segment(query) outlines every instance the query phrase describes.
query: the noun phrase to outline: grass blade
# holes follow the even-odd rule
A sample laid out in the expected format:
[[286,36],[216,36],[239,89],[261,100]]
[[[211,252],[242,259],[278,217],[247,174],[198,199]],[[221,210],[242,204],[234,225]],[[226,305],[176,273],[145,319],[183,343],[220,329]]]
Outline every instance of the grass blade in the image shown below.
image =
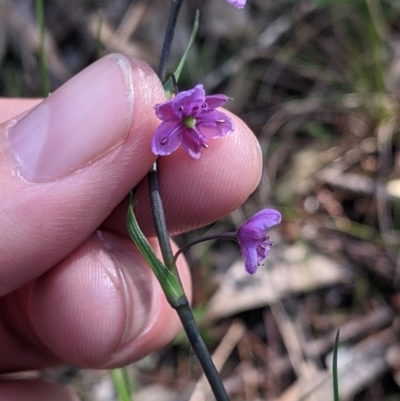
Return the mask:
[[339,393],[338,372],[338,365],[337,361],[338,357],[338,352],[339,336],[340,330],[338,330],[336,335],[334,347],[333,358],[332,370],[333,382],[333,389],[334,401],[340,401]]
[[44,10],[44,4],[43,0],[36,0],[36,13],[37,21],[39,29],[40,41],[39,54],[41,75],[43,92],[44,96],[48,96],[50,92],[50,83],[47,65],[45,46],[45,33]]
[[132,401],[131,394],[132,390],[131,388],[131,384],[128,371],[126,367],[122,367],[124,368],[119,368],[111,370],[111,375],[116,392],[120,401]]

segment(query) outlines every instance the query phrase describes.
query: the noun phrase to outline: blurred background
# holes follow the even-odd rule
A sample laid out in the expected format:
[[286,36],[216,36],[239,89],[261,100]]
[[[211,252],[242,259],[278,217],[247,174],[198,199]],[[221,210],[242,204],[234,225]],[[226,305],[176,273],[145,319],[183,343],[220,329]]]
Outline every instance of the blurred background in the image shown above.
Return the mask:
[[[243,118],[258,137],[264,156],[264,168],[261,185],[240,210],[211,226],[175,239],[182,244],[203,234],[232,230],[261,208],[274,206],[283,213],[283,223],[270,232],[274,245],[266,263],[254,277],[246,276],[237,246],[232,243],[207,243],[199,245],[187,253],[194,280],[194,308],[204,339],[212,352],[232,400],[329,401],[332,397],[330,368],[335,334],[340,328],[339,381],[342,400],[372,401],[400,400],[400,344],[399,340],[400,280],[399,252],[400,218],[400,100],[400,0],[249,0],[244,10],[239,11],[222,0],[188,0],[184,6],[178,24],[169,66],[171,71],[175,69],[188,42],[196,9],[200,9],[200,30],[179,84],[182,91],[202,82],[209,93],[223,93],[234,99],[227,106]],[[34,0],[0,0],[0,96],[39,97],[58,88],[62,83],[100,57],[111,52],[124,52],[140,57],[157,69],[169,7],[167,0],[44,0],[43,25]],[[184,336],[180,335],[171,346],[129,367],[134,385],[133,399],[139,401],[204,401],[213,399],[201,379],[201,372]],[[84,401],[110,401],[116,399],[107,371],[89,371],[69,366],[25,375],[42,376],[73,386]],[[44,53],[41,49],[40,27],[44,27]]]

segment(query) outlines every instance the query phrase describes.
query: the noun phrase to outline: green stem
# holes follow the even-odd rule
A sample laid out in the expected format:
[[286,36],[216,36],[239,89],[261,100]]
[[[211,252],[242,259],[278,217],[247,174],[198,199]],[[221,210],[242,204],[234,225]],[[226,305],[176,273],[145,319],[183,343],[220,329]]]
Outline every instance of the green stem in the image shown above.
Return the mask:
[[129,373],[126,367],[122,367],[124,368],[119,368],[111,370],[111,375],[115,390],[116,390],[118,397],[120,401],[132,401],[131,395],[132,391],[131,390],[131,385],[129,377]]

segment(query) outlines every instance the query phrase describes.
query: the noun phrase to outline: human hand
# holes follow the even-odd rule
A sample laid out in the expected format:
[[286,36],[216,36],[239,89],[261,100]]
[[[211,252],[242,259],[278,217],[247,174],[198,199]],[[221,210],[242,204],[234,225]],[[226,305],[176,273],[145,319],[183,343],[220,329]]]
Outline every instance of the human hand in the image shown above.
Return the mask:
[[[100,60],[79,74],[42,102],[30,99],[0,99],[0,279],[0,373],[42,368],[64,363],[93,368],[110,368],[129,363],[167,344],[179,330],[180,324],[175,312],[167,303],[158,283],[128,237],[125,227],[128,191],[138,185],[136,213],[140,224],[153,246],[157,249],[148,199],[146,174],[155,160],[150,145],[152,135],[159,122],[154,113],[154,104],[164,101],[163,88],[155,74],[146,64],[129,56],[111,55]],[[261,156],[255,137],[242,121],[233,115],[236,129],[233,134],[213,142],[197,162],[180,150],[159,162],[161,188],[169,230],[174,234],[192,229],[219,219],[239,206],[255,188],[260,178]],[[41,382],[1,382],[0,387],[0,400],[75,400],[74,395],[57,385]],[[183,258],[179,258],[179,268],[186,291],[190,298],[190,274]]]

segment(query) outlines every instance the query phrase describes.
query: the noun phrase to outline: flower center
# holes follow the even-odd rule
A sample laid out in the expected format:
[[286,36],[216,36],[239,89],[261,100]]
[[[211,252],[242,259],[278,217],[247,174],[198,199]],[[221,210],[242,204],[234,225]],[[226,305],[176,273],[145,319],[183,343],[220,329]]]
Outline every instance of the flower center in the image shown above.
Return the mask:
[[183,123],[187,128],[192,129],[196,126],[196,119],[193,117],[186,117],[185,119],[184,117]]

